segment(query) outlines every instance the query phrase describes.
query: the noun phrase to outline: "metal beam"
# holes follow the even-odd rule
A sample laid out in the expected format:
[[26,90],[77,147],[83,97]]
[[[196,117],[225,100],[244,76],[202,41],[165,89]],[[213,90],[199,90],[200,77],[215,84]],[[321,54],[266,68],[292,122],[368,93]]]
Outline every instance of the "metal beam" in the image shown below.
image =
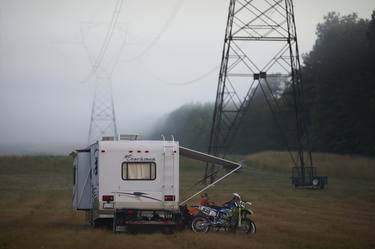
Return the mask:
[[193,159],[212,164],[224,166],[224,167],[235,168],[236,168],[242,165],[241,164],[218,157],[204,153],[180,146],[179,151],[180,155],[189,158]]

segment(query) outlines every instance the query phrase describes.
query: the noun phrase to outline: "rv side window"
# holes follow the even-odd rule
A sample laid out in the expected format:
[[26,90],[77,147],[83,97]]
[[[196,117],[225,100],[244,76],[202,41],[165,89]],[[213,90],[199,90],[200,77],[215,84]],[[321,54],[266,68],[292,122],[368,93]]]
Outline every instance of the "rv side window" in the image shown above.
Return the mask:
[[156,178],[156,164],[153,162],[126,162],[122,163],[122,179],[125,180],[155,180]]

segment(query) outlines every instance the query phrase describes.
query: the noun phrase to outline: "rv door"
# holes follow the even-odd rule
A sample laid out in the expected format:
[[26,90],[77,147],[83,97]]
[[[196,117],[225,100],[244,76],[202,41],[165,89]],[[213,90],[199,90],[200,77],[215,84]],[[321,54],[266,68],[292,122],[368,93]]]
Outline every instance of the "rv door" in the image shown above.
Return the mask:
[[89,150],[85,151],[79,151],[74,160],[73,167],[73,196],[73,209],[80,210],[88,210],[92,208],[91,201],[91,183],[90,154]]

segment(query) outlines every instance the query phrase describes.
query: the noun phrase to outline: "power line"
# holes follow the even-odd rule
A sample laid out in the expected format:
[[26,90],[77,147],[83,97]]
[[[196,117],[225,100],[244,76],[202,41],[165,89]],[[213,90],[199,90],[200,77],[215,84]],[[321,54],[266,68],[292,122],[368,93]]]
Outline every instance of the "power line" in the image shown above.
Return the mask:
[[99,67],[103,59],[108,48],[110,43],[113,36],[115,25],[116,27],[117,22],[120,12],[122,6],[123,0],[119,0],[116,2],[116,6],[115,9],[113,13],[112,19],[109,25],[109,27],[100,51],[94,65],[94,70]]
[[94,65],[94,59],[87,45],[84,32],[82,28],[82,25],[80,28],[81,43],[85,51],[87,57],[90,63],[91,67],[95,66]]
[[115,57],[114,62],[110,70],[109,71],[109,78],[111,78],[115,69],[120,61],[121,56],[126,45],[127,41],[126,36],[127,38],[126,32],[125,30],[125,35],[123,40],[119,48],[119,52],[117,53]]
[[171,13],[159,32],[157,34],[151,42],[137,55],[127,60],[124,60],[125,63],[127,63],[138,60],[148,54],[162,37],[164,34],[168,29],[170,25],[177,15],[179,11],[184,3],[185,0],[179,0],[174,7]]
[[103,59],[111,42],[112,37],[120,15],[122,6],[123,4],[123,0],[117,0],[115,6],[110,23],[101,48],[87,77],[81,82],[85,82],[87,81],[91,78],[93,74],[95,74],[100,67]]
[[[114,61],[112,65],[109,70],[105,70],[102,66],[101,69],[102,71],[108,79],[111,79],[113,73],[119,62],[120,57],[121,57],[127,41],[126,38],[127,37],[125,31],[119,27],[115,28],[118,29],[122,30],[123,33],[124,31],[124,37],[121,43],[119,48],[119,52],[115,54],[113,61]],[[94,58],[87,44],[85,36],[86,36],[84,31],[82,27],[81,26],[80,31],[81,39],[80,44],[82,44],[86,54],[92,68],[94,65]]]
[[160,77],[159,77],[154,74],[149,70],[149,72],[154,78],[160,82],[168,85],[183,86],[193,84],[202,80],[206,78],[213,73],[217,72],[217,69],[221,66],[219,65],[215,65],[215,66],[202,74],[195,77],[191,79],[184,81],[169,81],[165,80]]

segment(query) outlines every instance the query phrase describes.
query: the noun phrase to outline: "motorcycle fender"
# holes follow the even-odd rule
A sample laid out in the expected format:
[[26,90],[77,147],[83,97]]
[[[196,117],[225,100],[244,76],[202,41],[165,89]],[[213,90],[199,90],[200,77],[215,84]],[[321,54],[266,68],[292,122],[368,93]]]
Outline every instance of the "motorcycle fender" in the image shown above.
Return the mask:
[[246,216],[248,213],[248,215],[252,215],[253,213],[253,211],[251,209],[247,208],[242,210],[241,209],[241,213]]

